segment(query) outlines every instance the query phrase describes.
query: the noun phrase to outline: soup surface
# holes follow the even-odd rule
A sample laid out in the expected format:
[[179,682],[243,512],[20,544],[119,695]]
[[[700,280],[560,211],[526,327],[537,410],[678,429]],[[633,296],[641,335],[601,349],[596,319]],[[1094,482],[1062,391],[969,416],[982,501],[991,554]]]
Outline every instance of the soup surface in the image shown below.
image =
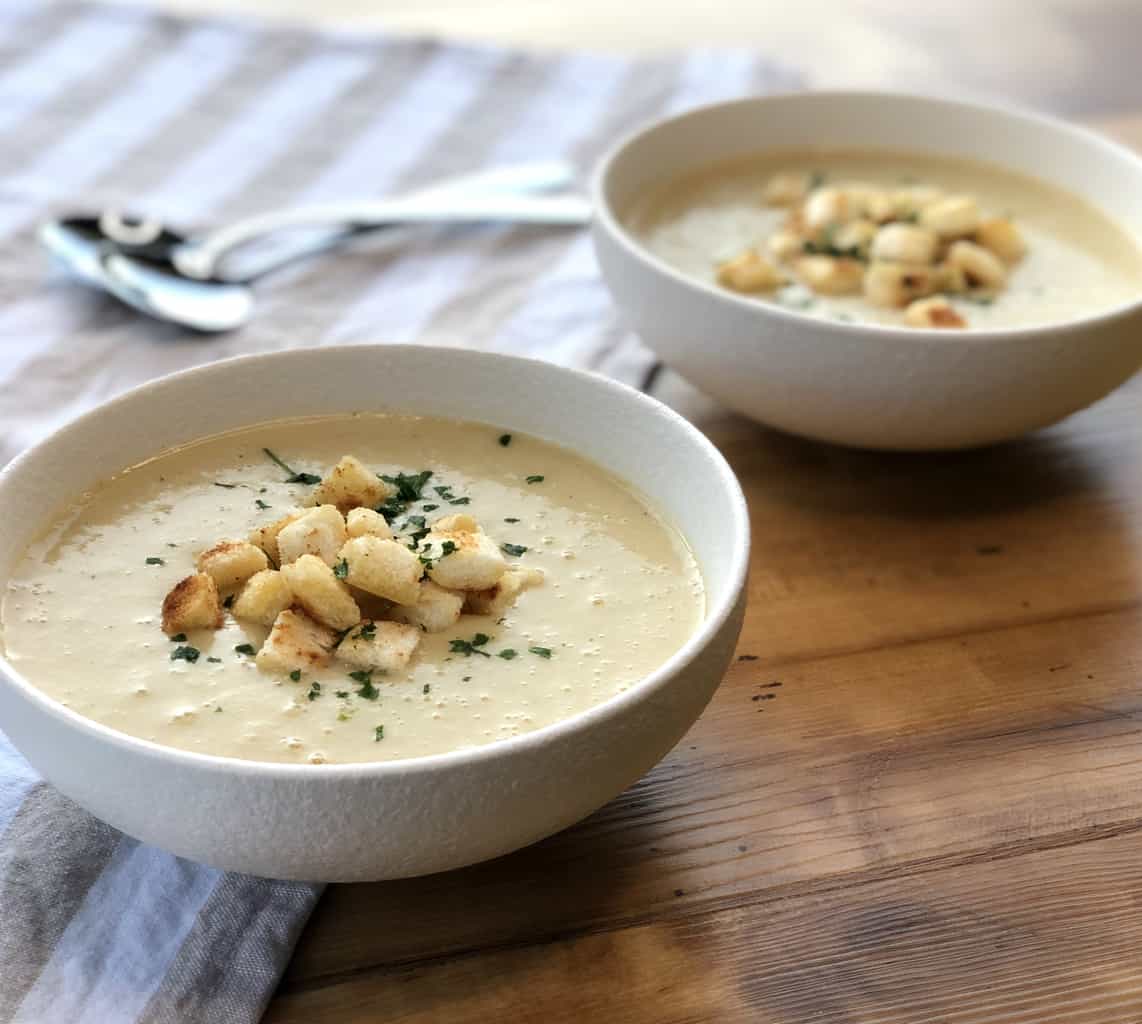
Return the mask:
[[[897,194],[907,190],[936,190],[944,196],[971,197],[985,216],[1012,223],[1022,237],[1023,254],[1009,263],[1002,288],[948,288],[938,279],[910,299],[940,296],[963,322],[945,325],[992,329],[1070,320],[1142,297],[1142,253],[1127,233],[1086,201],[1043,182],[987,164],[900,152],[813,151],[776,152],[714,166],[672,182],[645,196],[627,211],[626,222],[654,254],[685,274],[713,284],[719,277],[719,269],[752,250],[771,262],[782,283],[752,291],[755,298],[822,318],[901,325],[946,326],[905,320],[904,305],[880,307],[860,293],[828,294],[815,288],[807,274],[799,273],[795,260],[773,258],[774,238],[789,222],[791,203],[766,202],[767,182],[801,175],[811,189],[845,188],[855,183]],[[831,252],[818,237],[804,253]],[[923,213],[909,210],[902,220],[923,225]],[[869,264],[868,249],[856,256],[866,271]],[[954,233],[938,239],[942,250],[955,239]],[[857,268],[853,292],[860,292],[861,268]],[[824,292],[834,289],[835,281],[825,281]]]
[[[423,418],[363,415],[276,423],[213,438],[159,456],[111,479],[70,508],[26,554],[2,597],[3,647],[17,670],[61,703],[112,728],[166,745],[235,758],[302,763],[370,761],[414,757],[486,744],[550,724],[612,697],[660,665],[686,641],[704,616],[705,598],[697,565],[683,538],[616,477],[568,451],[523,435],[506,435],[489,426]],[[320,477],[350,452],[371,471],[406,483],[385,509],[395,540],[408,547],[423,539],[424,527],[444,515],[469,514],[511,566],[533,581],[512,604],[483,615],[466,612],[441,631],[414,633],[415,654],[397,671],[370,671],[334,658],[291,672],[269,670],[256,655],[270,627],[236,618],[232,600],[219,628],[192,628],[172,636],[163,633],[163,596],[196,569],[196,557],[223,539],[241,539],[305,505]],[[354,588],[365,618],[370,604],[392,606]],[[308,482],[293,482],[265,448]],[[242,588],[220,586],[220,600]],[[344,560],[332,566],[343,579]]]

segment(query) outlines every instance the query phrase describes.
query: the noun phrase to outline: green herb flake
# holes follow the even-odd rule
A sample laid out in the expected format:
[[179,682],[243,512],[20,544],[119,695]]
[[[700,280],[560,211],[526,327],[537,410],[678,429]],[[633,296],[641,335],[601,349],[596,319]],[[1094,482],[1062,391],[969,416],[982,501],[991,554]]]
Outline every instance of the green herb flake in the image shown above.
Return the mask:
[[215,481],[214,486],[225,489],[234,489],[238,487],[238,484],[223,482],[219,481]]
[[449,499],[448,503],[453,506],[468,505],[470,502],[470,498],[466,496],[462,497]]
[[348,699],[350,695],[349,691],[343,690],[335,691],[335,696],[339,699]]
[[394,485],[397,489],[397,498],[406,503],[413,502],[420,499],[422,490],[432,475],[432,470],[426,470],[416,474],[409,474],[399,473],[395,476],[381,475],[380,479],[387,483]]
[[384,737],[384,725],[379,725],[375,727],[374,734],[374,738],[375,742],[381,741]]
[[520,557],[529,549],[525,546],[509,543],[505,543],[500,546],[502,551],[512,557]]
[[159,557],[153,556],[145,558],[145,565],[156,565],[160,566],[165,565],[165,560]]
[[376,623],[371,621],[362,625],[355,635],[355,638],[370,640],[374,638],[376,633]]
[[260,510],[267,510],[273,507],[261,499],[259,498],[255,499],[255,503],[256,507]]
[[302,472],[296,472],[268,448],[262,448],[264,454],[284,471],[289,474],[286,483],[296,483],[310,485],[314,485],[320,483],[321,477],[314,474]]
[[307,694],[307,699],[310,701],[314,701],[322,695],[322,688],[320,682],[313,681]]
[[498,440],[500,445],[504,447],[509,446],[512,440],[512,435],[507,433],[500,435]]
[[491,640],[487,634],[477,633],[471,640],[457,639],[450,640],[450,652],[462,654],[467,657],[478,655],[491,658],[489,653],[481,649]]
[[526,484],[535,484],[543,482],[545,478],[544,475],[533,474],[526,477]]
[[426,695],[430,693],[431,688],[429,683],[424,683],[422,690],[422,694]]
[[470,675],[462,677],[462,682],[470,682],[472,678]]
[[336,578],[342,580],[346,579],[349,571],[348,562],[344,559],[342,559],[333,566],[333,573]]
[[249,642],[234,646],[234,651],[240,654],[252,656],[256,654],[255,648]]
[[505,517],[503,520],[505,523],[514,524],[518,523],[521,521],[519,518],[511,517]]
[[422,505],[422,509],[426,512],[430,512],[435,510],[439,508],[439,505],[430,503]]
[[458,546],[451,540],[446,540],[442,542],[440,558],[442,558],[451,554],[458,550]]
[[289,673],[289,678],[295,682],[300,682],[302,673],[300,669],[295,669]]
[[377,700],[381,692],[375,686],[372,681],[372,671],[358,670],[348,674],[350,678],[362,685],[357,689],[356,694],[361,697],[368,700]]
[[212,656],[208,656],[206,660],[210,663],[221,663],[222,659],[218,657]]
[[550,648],[535,646],[528,647],[529,652],[545,659],[549,660],[552,656],[552,652]]
[[190,645],[180,645],[171,651],[170,657],[171,661],[182,660],[192,663],[196,662],[200,655],[200,651],[196,648]]
[[517,657],[517,651],[513,649],[509,648],[500,651],[497,656],[502,659],[507,660],[511,660]]
[[181,632],[169,637],[169,641],[176,643],[181,643],[187,641],[187,634]]

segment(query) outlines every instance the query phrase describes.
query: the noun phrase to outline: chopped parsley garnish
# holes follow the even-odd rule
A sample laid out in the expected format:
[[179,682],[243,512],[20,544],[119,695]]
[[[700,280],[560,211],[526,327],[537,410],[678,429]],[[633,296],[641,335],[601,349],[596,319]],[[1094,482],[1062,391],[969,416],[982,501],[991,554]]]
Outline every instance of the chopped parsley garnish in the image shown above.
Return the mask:
[[414,502],[420,499],[423,488],[432,475],[432,470],[426,470],[416,474],[409,474],[399,473],[395,476],[381,475],[380,478],[387,483],[394,485],[397,489],[396,497],[406,503]]
[[199,658],[200,652],[197,648],[189,645],[180,645],[171,651],[170,657],[171,661],[182,660],[192,663],[196,662]]
[[381,741],[384,737],[384,725],[379,725],[375,727],[374,736],[375,742]]
[[441,557],[444,557],[453,553],[458,549],[457,545],[451,540],[446,540],[442,542],[441,549]]
[[413,525],[414,528],[419,529],[423,529],[426,524],[426,518],[422,515],[411,515],[406,518],[406,523]]
[[[215,713],[222,713],[224,708],[220,705],[215,707]],[[208,660],[212,660],[213,659],[208,659]]]
[[520,522],[520,518],[510,517],[505,517],[503,521],[510,524],[515,524]]
[[478,655],[490,658],[492,656],[486,651],[481,649],[489,642],[490,636],[478,632],[471,640],[455,639],[450,641],[450,651],[467,656]]
[[395,497],[389,499],[383,504],[377,507],[376,511],[384,517],[387,523],[391,525],[393,521],[405,511],[406,507],[406,503]]
[[512,440],[512,435],[505,433],[499,437],[498,441],[501,446],[505,447],[509,446]]
[[550,648],[535,646],[528,647],[529,652],[545,659],[550,659],[552,656],[552,652]]
[[307,699],[312,702],[322,695],[322,688],[320,682],[313,681],[307,694]]
[[[222,659],[214,656],[208,656],[206,660],[210,663],[221,663]],[[217,710],[221,710],[220,708]]]
[[153,556],[145,558],[145,565],[165,565],[165,560],[159,557]]
[[509,543],[505,543],[501,545],[501,550],[505,553],[513,557],[520,557],[529,549],[525,546]]
[[509,648],[500,651],[497,656],[502,659],[507,660],[511,660],[517,657],[517,651],[513,649]]
[[342,580],[346,579],[348,574],[349,568],[346,559],[342,559],[333,566],[333,573],[336,578]]
[[289,673],[289,678],[295,682],[300,682],[302,673],[300,669],[295,669]]
[[424,683],[422,690],[422,694],[426,695],[430,693],[430,684]]
[[466,496],[449,499],[448,503],[453,506],[462,505],[466,505],[470,503],[470,498]]
[[257,654],[255,649],[250,643],[243,643],[234,647],[235,652],[245,655],[249,655],[251,656]]
[[469,504],[470,498],[466,496],[460,497],[455,496],[450,486],[444,485],[442,486],[436,486],[433,488],[442,500],[453,506]]
[[379,697],[380,692],[375,686],[372,681],[372,671],[358,670],[350,673],[348,677],[361,684],[356,692],[358,696],[370,700],[375,700]]
[[462,682],[467,682],[471,681],[472,677],[470,676],[465,676],[463,677],[462,678]]
[[258,497],[255,501],[256,507],[260,510],[266,510],[273,507]]
[[302,472],[297,472],[290,467],[268,448],[262,448],[263,452],[277,465],[284,471],[290,474],[285,482],[312,485],[320,483],[321,477],[314,474]]
[[430,503],[422,506],[423,511],[428,512],[434,511],[439,508],[439,505]]
[[361,626],[355,635],[355,638],[370,640],[374,638],[376,633],[376,626],[375,622],[370,621]]
[[335,691],[335,696],[340,699],[348,699],[350,695],[349,691],[343,690]]
[[545,478],[544,475],[533,474],[526,477],[526,484],[535,484],[543,482]]
[[181,632],[169,637],[170,642],[179,643],[187,641],[187,634]]
[[215,481],[213,485],[220,488],[229,489],[236,489],[239,485],[232,483],[223,482],[219,481]]

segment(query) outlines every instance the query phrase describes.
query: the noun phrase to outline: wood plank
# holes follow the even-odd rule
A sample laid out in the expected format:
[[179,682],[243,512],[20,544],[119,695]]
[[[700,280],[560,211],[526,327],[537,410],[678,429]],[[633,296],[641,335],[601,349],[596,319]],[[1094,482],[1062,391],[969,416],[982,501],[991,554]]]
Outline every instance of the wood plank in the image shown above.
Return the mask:
[[286,987],[346,971],[509,944],[542,942],[567,932],[621,928],[687,907],[723,908],[764,895],[849,885],[930,864],[970,859],[993,847],[1072,841],[1076,835],[1133,825],[1142,815],[1142,688],[1138,687],[1140,610],[1093,615],[1066,628],[1046,623],[802,663],[775,671],[762,660],[737,663],[708,710],[683,743],[645,779],[580,826],[520,853],[468,870],[406,882],[331,888],[294,956]]
[[464,1024],[512,1019],[523,1024],[621,1020],[626,1024],[692,1024],[696,1021],[839,1024],[856,1022],[1045,1024],[1052,1021],[1135,1024],[1142,1019],[1142,922],[1136,910],[1142,898],[1142,831],[1052,850],[1004,855],[828,892],[781,900],[761,899],[714,911],[669,914],[616,931],[563,937],[543,945],[497,948],[484,953],[372,971],[301,991],[283,991],[265,1019],[268,1024],[337,1020],[340,1024],[374,1021]]

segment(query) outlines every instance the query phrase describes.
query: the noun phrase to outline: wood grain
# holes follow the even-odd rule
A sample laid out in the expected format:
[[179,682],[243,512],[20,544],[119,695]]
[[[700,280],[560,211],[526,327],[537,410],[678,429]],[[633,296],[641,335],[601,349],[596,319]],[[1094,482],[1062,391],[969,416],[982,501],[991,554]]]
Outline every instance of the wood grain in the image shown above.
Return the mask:
[[[404,882],[330,888],[308,929],[266,1021],[589,1021],[656,1022],[1063,1022],[1109,1024],[1142,1021],[1142,521],[1142,383],[1133,383],[1089,411],[1024,441],[974,453],[933,457],[874,455],[808,444],[727,416],[667,376],[664,396],[699,421],[731,460],[750,497],[755,549],[749,609],[737,660],[706,713],[674,752],[641,782],[581,825],[510,857],[460,872]],[[1142,142],[1142,118],[1116,127]]]

